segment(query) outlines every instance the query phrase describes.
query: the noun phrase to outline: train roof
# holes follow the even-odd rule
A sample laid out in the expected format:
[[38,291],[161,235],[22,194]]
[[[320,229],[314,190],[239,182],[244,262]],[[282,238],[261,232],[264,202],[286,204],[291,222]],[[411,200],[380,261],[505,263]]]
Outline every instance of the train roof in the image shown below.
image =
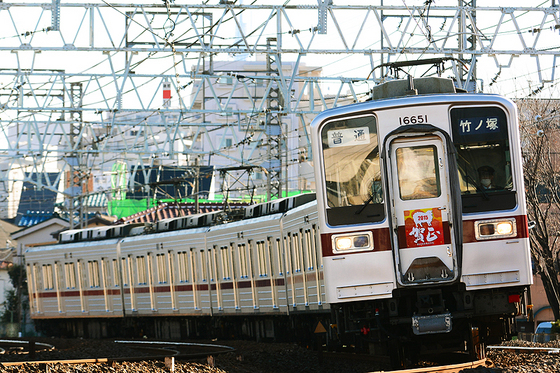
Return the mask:
[[316,193],[305,193],[294,196],[277,199],[267,202],[226,210],[217,211],[206,213],[166,219],[151,223],[137,223],[68,230],[60,233],[59,238],[59,243],[83,242],[108,239],[113,238],[133,236],[184,229],[205,227],[209,227],[226,223],[249,219],[286,212],[310,202],[316,199]]
[[466,93],[467,92],[456,87],[451,79],[438,77],[413,78],[409,75],[409,79],[403,80],[392,80],[376,86],[372,90],[372,94],[370,100],[376,100],[409,96],[432,94]]

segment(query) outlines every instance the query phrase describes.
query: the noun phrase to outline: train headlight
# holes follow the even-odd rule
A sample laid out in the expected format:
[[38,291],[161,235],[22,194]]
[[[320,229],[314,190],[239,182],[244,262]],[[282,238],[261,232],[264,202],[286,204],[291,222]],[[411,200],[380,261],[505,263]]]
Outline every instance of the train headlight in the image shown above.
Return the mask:
[[515,218],[506,218],[502,219],[498,219],[475,221],[475,235],[477,240],[495,239],[502,238],[514,237],[517,235]]
[[352,248],[353,244],[352,239],[349,237],[339,237],[335,239],[335,246],[337,250],[347,250],[351,248]]
[[508,221],[506,222],[499,222],[496,226],[496,232],[500,235],[510,235],[513,231],[513,226],[512,222]]
[[373,238],[371,232],[361,232],[363,233],[341,234],[333,235],[332,238],[333,247],[333,251],[338,252],[354,251],[373,250]]

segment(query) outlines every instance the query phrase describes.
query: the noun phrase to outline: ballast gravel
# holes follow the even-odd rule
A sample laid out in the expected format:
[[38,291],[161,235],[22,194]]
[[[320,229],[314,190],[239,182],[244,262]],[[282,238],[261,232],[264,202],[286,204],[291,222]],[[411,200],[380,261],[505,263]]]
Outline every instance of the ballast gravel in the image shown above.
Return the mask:
[[[315,351],[290,343],[259,343],[251,341],[218,341],[212,343],[234,347],[235,351],[215,356],[209,360],[205,359],[185,360],[177,359],[174,363],[174,373],[264,373],[347,372],[360,373],[382,371],[390,371],[387,363],[382,361],[345,358],[338,357],[334,358],[328,354],[320,355]],[[29,355],[16,349],[0,356],[0,372],[19,373],[106,373],[168,373],[172,371],[163,360],[117,361],[107,363],[67,364],[62,363],[46,364],[29,363],[18,366],[4,366],[1,362],[12,361],[29,361]],[[487,358],[492,361],[493,366],[479,369],[466,369],[463,373],[519,373],[524,372],[547,373],[560,372],[560,353],[554,353],[496,349],[489,349]],[[49,341],[58,348],[53,351],[36,352],[35,360],[63,360],[93,358],[114,358],[128,356],[142,357],[143,352],[106,340],[70,340],[58,339]],[[503,346],[543,347],[560,349],[560,341],[545,343],[535,343],[523,341],[503,342]],[[40,341],[50,343],[46,338]]]

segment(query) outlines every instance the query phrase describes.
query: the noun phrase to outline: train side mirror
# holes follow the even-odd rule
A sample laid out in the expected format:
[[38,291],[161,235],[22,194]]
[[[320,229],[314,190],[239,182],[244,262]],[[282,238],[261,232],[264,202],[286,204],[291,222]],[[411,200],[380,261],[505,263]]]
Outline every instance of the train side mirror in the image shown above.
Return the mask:
[[528,224],[528,228],[529,230],[534,228],[536,226],[536,222],[534,221],[530,221]]

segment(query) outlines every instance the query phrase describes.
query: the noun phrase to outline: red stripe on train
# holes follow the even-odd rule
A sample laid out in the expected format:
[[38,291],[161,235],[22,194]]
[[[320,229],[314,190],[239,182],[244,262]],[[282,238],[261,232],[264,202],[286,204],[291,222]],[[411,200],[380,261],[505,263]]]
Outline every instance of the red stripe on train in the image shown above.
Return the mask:
[[[218,283],[211,283],[211,290],[216,290],[216,284],[222,290],[228,290],[233,289],[233,282]],[[53,298],[57,297],[57,291],[50,292],[33,293],[33,298]],[[83,296],[103,296],[105,292],[101,289],[83,290]],[[254,281],[256,288],[271,287],[271,279],[260,279]],[[155,286],[151,288],[154,293],[170,293],[171,288],[168,284],[164,286]],[[174,285],[174,291],[179,292],[192,292],[193,288],[192,284],[188,285]],[[81,292],[75,289],[70,291],[60,291],[60,297],[79,297]],[[251,279],[236,282],[238,288],[252,288]],[[136,294],[143,294],[151,292],[149,287],[134,287],[132,291]],[[208,284],[197,284],[193,286],[197,291],[208,291]],[[278,278],[273,280],[275,286],[284,286],[285,282],[284,278]],[[107,289],[107,295],[120,295],[120,289]],[[306,274],[306,281],[313,281],[316,279],[315,272]],[[295,283],[303,282],[303,275],[294,275]],[[125,294],[131,294],[131,289],[127,288],[123,290]],[[322,272],[319,277],[323,279]]]
[[[528,238],[529,235],[526,215],[516,215],[514,216],[509,216],[482,218],[467,220],[463,220],[463,243],[485,242],[490,241],[509,240],[519,238]],[[492,239],[488,239],[477,241],[475,234],[475,222],[483,220],[501,219],[516,218],[517,236],[513,237]],[[368,230],[350,230],[344,233],[350,234],[368,231],[372,232],[373,236],[374,246],[373,252],[387,251],[392,249],[390,231],[387,227]],[[322,253],[324,257],[340,255],[351,255],[351,252],[341,253],[333,253],[332,246],[332,236],[341,234],[341,231],[336,233],[329,233],[321,234]],[[404,227],[399,227],[399,242],[405,242]],[[446,245],[451,242],[448,233],[445,238]],[[449,232],[446,228],[443,232]]]

